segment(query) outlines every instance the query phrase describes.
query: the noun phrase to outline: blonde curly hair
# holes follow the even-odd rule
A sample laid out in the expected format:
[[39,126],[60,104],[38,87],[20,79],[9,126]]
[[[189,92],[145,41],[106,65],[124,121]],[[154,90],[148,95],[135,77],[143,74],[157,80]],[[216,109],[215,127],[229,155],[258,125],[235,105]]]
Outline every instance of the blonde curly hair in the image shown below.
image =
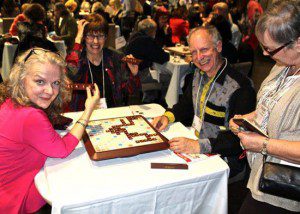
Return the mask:
[[60,69],[61,73],[60,80],[60,85],[59,92],[57,96],[51,104],[45,111],[50,119],[55,118],[62,112],[65,106],[71,99],[71,90],[67,87],[70,82],[65,73],[66,65],[63,58],[58,54],[44,49],[38,48],[33,48],[20,55],[17,59],[11,70],[8,80],[0,85],[0,106],[7,98],[11,98],[15,105],[24,106],[33,106],[37,107],[31,101],[26,93],[24,85],[24,80],[32,66],[37,63],[44,64],[50,64],[57,65]]

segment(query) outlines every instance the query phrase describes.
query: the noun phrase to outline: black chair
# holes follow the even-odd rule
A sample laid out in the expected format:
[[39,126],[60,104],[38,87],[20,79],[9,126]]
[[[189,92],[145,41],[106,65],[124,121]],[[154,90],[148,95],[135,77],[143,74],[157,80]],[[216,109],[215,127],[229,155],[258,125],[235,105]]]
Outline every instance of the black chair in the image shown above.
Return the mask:
[[233,68],[246,76],[250,76],[248,75],[250,74],[252,69],[252,64],[254,63],[250,62],[239,62],[241,63],[236,63],[232,64],[232,66]]
[[2,34],[10,33],[9,32],[9,30],[13,22],[15,17],[4,17],[3,19],[2,17],[3,23],[3,27]]

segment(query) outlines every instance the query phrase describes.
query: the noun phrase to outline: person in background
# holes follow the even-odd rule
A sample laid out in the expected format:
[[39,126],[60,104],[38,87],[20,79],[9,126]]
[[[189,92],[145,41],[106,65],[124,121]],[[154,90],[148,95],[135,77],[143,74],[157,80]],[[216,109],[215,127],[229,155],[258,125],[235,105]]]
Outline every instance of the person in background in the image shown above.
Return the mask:
[[300,113],[299,109],[300,97],[300,30],[299,26],[300,20],[300,0],[288,0],[275,3],[261,16],[256,25],[256,35],[263,49],[264,55],[269,56],[276,61],[276,65],[272,69],[268,77],[264,80],[258,93],[258,101],[255,111],[245,115],[237,115],[233,118],[246,118],[254,123],[266,133],[268,137],[252,132],[238,131],[238,125],[231,120],[230,126],[240,139],[241,143],[247,152],[248,160],[251,170],[249,180],[247,186],[250,190],[240,210],[240,214],[255,213],[300,213],[300,204],[299,200],[293,200],[261,192],[258,188],[263,164],[263,155],[267,155],[267,161],[278,163],[282,160],[296,164],[300,167]]
[[120,0],[110,0],[108,5],[105,8],[105,12],[109,13],[110,17],[112,18],[116,16],[121,10],[122,12],[122,5]]
[[[138,74],[138,65],[128,63],[124,63],[120,60],[124,57],[115,51],[104,47],[104,46],[108,32],[108,25],[105,19],[101,15],[95,14],[91,14],[84,20],[80,20],[78,24],[78,33],[75,40],[75,44],[73,49],[66,58],[67,66],[67,74],[71,80],[77,83],[96,83],[100,90],[102,97],[101,104],[103,108],[108,107],[116,107],[126,105],[128,101],[129,96],[140,92],[140,80]],[[84,100],[86,99],[86,95],[80,91],[74,91],[69,111],[80,111],[84,109]]]
[[54,27],[56,34],[57,35],[53,35],[50,37],[54,40],[64,40],[65,44],[67,48],[67,52],[69,52],[73,48],[76,35],[77,35],[77,25],[76,20],[72,17],[70,13],[66,7],[63,3],[57,3],[55,4],[54,13]]
[[224,2],[219,2],[215,4],[214,3],[212,10],[212,12],[218,14],[218,15],[222,15],[230,24],[231,25],[232,39],[231,41],[234,46],[238,49],[242,36],[242,35],[237,25],[233,23],[231,16],[229,12],[229,10],[228,5]]
[[238,60],[238,52],[234,45],[230,42],[232,38],[232,34],[230,26],[230,24],[224,17],[220,15],[215,15],[217,16],[213,16],[209,23],[210,24],[216,27],[220,34],[222,38],[222,56],[226,58],[229,62],[230,63],[236,63]]
[[47,38],[47,29],[44,25],[45,15],[45,11],[43,7],[39,4],[33,3],[24,11],[24,14],[26,18],[26,22],[18,22],[17,27],[18,31],[19,43],[17,50],[15,53],[15,58],[20,54],[26,51],[31,48],[35,47],[39,47],[56,52],[57,50],[53,42],[49,41]]
[[123,4],[123,10],[121,14],[120,13],[121,19],[121,24],[120,29],[121,27],[121,33],[127,41],[133,29],[136,21],[137,15],[136,10],[137,0],[123,0],[122,6]]
[[3,0],[1,9],[0,14],[2,18],[7,17],[16,17],[20,12],[18,7],[14,0]]
[[31,5],[28,3],[26,3],[21,6],[21,11],[22,13],[15,17],[15,18],[9,30],[9,33],[13,36],[17,36],[18,34],[17,23],[20,22],[25,22],[26,20],[26,16],[25,18],[24,11]]
[[17,23],[17,34],[19,38],[20,42],[24,40],[26,38],[24,37],[32,36],[41,38],[46,39],[47,34],[47,30],[43,23],[45,19],[45,15],[46,15],[44,8],[39,4],[30,4],[26,9],[24,12],[25,20],[26,21]]
[[169,109],[161,116],[155,118],[152,123],[159,131],[164,130],[168,124],[176,121],[193,122],[192,126],[198,139],[197,140],[181,137],[170,139],[170,148],[173,152],[194,154],[199,153],[204,154],[208,153],[219,154],[226,160],[230,168],[230,177],[234,176],[243,171],[246,163],[244,159],[238,158],[242,152],[238,137],[233,134],[229,128],[229,121],[233,116],[239,112],[249,113],[255,108],[255,92],[249,79],[231,67],[226,58],[222,58],[221,54],[222,50],[222,40],[220,35],[216,28],[212,26],[194,28],[190,33],[188,38],[189,46],[195,68],[194,77],[188,86],[179,102]]
[[91,9],[91,5],[89,1],[83,0],[80,6],[80,15],[86,15],[90,14]]
[[178,43],[185,44],[186,42],[186,38],[189,33],[189,23],[186,19],[186,17],[187,11],[185,6],[180,6],[173,11],[169,21],[171,30],[172,30],[172,43],[174,44]]
[[199,6],[201,5],[197,3],[193,4],[192,4],[188,11],[189,13],[188,18],[190,25],[190,27],[191,29],[202,25],[203,23],[202,19],[203,15],[204,9],[203,5]]
[[125,51],[126,54],[132,54],[135,58],[143,60],[139,66],[139,70],[149,69],[152,65],[153,61],[157,63],[162,64],[168,61],[170,57],[168,53],[164,51],[161,47],[157,45],[154,39],[156,34],[157,24],[153,19],[148,18],[142,20],[138,23],[138,27],[137,32],[133,33],[129,39],[126,46]]
[[[143,61],[139,65],[139,74],[142,84],[147,83],[158,82],[153,79],[149,70],[153,63],[163,64],[169,61],[170,57],[169,53],[165,52],[159,45],[157,45],[154,39],[156,34],[157,24],[153,19],[148,18],[141,20],[138,24],[138,31],[132,34],[129,39],[126,46],[125,50],[125,54],[129,55],[130,53],[134,57]],[[143,102],[148,103],[156,99],[157,101],[161,97],[155,96],[156,92],[148,92],[144,93],[143,98]]]
[[63,158],[69,155],[77,145],[81,138],[95,106],[99,101],[100,94],[96,84],[94,90],[87,88],[87,98],[85,102],[85,109],[80,118],[66,135],[62,137],[55,131],[53,127],[55,120],[62,111],[63,107],[70,98],[70,94],[66,85],[70,83],[65,74],[65,60],[56,53],[46,50],[38,48],[33,48],[24,53],[18,58],[11,71],[8,81],[0,85],[0,197],[0,213],[33,213],[37,211],[46,203],[38,191],[34,183],[34,178],[44,165],[47,157],[59,158]]
[[109,14],[106,11],[105,13],[105,8],[101,2],[96,2],[94,3],[93,3],[91,11],[93,13],[99,14],[99,15],[103,16],[108,23],[112,23],[112,21]]
[[74,12],[76,11],[77,7],[78,6],[76,1],[74,0],[69,0],[65,2],[65,5],[70,12],[70,13],[72,16],[73,18],[74,16]]
[[152,7],[150,6],[150,2],[145,0],[139,0],[140,3],[143,8],[143,16],[148,17],[148,16],[151,17],[152,13]]
[[159,7],[155,13],[154,18],[154,19],[157,25],[157,28],[155,38],[154,38],[156,42],[161,48],[173,46],[172,39],[172,31],[169,25],[169,14],[167,10],[163,7],[160,8]]
[[255,34],[255,26],[259,18],[263,12],[263,10],[260,4],[255,0],[250,0],[248,4],[247,5],[247,15],[245,19],[241,24],[242,25],[241,27],[244,31],[243,33],[242,42],[247,44],[250,45],[253,50],[256,50],[259,45],[258,39],[257,38]]

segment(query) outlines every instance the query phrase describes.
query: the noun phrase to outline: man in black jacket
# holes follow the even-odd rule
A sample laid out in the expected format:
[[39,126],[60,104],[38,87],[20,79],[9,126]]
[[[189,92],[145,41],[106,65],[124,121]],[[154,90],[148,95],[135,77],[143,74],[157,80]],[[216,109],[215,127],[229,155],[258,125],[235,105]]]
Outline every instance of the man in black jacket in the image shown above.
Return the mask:
[[193,79],[189,84],[183,95],[181,100],[163,115],[154,119],[153,124],[159,131],[165,129],[168,124],[175,121],[193,120],[193,127],[198,140],[189,139],[184,137],[174,138],[169,141],[171,150],[181,153],[209,153],[220,154],[227,162],[230,168],[230,176],[234,176],[244,169],[246,161],[238,159],[242,152],[238,138],[229,130],[229,120],[236,114],[245,114],[253,111],[255,107],[256,97],[255,92],[249,79],[231,67],[226,58],[222,58],[221,54],[222,50],[222,39],[216,28],[211,25],[206,27],[198,27],[191,31],[188,40],[193,62],[196,67]]
[[[128,41],[128,44],[125,49],[125,55],[132,54],[136,58],[143,61],[139,64],[139,72],[141,83],[150,83],[154,81],[150,74],[150,68],[154,62],[157,63],[162,64],[166,62],[170,59],[169,53],[165,52],[155,41],[154,38],[156,34],[157,25],[155,21],[149,18],[141,20],[138,24],[138,31],[132,34]],[[144,99],[145,101],[145,96]]]
[[141,20],[138,24],[138,31],[132,34],[128,40],[128,44],[125,51],[126,55],[131,54],[136,58],[141,59],[142,63],[139,65],[139,69],[142,70],[151,67],[153,62],[157,63],[162,64],[168,61],[170,57],[168,53],[163,50],[160,46],[158,46],[154,40],[155,34],[156,36],[157,25],[154,20],[148,18]]

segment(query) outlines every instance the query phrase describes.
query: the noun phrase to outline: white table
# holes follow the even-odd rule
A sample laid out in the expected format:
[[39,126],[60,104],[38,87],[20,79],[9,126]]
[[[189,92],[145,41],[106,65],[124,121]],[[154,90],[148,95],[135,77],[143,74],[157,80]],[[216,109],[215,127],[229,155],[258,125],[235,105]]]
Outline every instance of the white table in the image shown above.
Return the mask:
[[[118,214],[129,213],[200,213],[204,211],[207,213],[227,213],[227,185],[229,169],[226,163],[218,156],[208,158],[198,162],[191,163],[188,170],[162,169],[150,169],[150,163],[155,162],[174,162],[183,163],[184,161],[169,150],[158,151],[126,158],[118,158],[109,160],[94,162],[90,160],[83,145],[81,143],[67,158],[63,159],[48,158],[44,167],[35,178],[35,183],[42,196],[52,205],[52,213],[113,213]],[[144,112],[144,117],[161,115],[165,111],[162,107],[156,104],[125,107],[105,110],[99,110],[93,113],[92,119],[112,117],[130,115],[139,112]],[[175,123],[170,128],[166,136],[169,137],[186,134],[189,138],[192,133],[180,123]],[[81,115],[77,113],[70,113],[66,115],[76,119]]]
[[[2,73],[1,73],[3,81],[8,79],[10,72],[10,70],[13,64],[13,60],[15,53],[16,50],[18,46],[17,44],[12,44],[8,42],[5,42],[3,50],[2,63]],[[54,41],[49,38],[48,39],[53,42],[63,58],[67,57],[66,56],[66,47],[63,40],[58,41]]]
[[164,73],[171,74],[171,78],[167,91],[165,98],[166,102],[167,103],[169,108],[170,108],[174,107],[172,106],[177,103],[179,98],[179,94],[182,93],[180,85],[181,80],[187,72],[189,67],[189,64],[179,57],[175,59],[171,54],[169,61],[163,64],[154,63],[154,69],[158,71],[160,73]]

